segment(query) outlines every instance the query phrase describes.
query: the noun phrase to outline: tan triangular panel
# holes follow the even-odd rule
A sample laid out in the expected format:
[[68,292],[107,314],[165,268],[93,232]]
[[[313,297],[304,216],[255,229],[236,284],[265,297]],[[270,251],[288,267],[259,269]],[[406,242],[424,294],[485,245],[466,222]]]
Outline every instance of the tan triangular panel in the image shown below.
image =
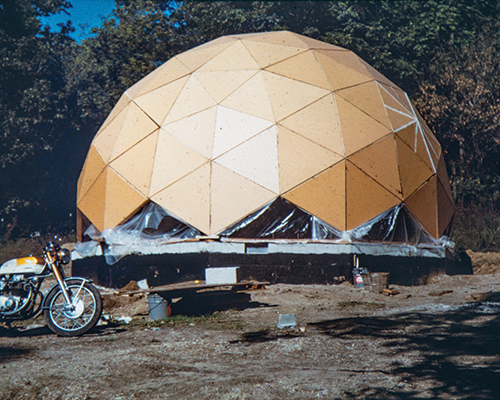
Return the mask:
[[215,101],[195,76],[191,75],[170,110],[162,124],[162,126],[200,112],[216,105]]
[[278,147],[279,167],[280,193],[283,193],[298,185],[329,167],[339,162],[343,157],[293,132],[282,126],[278,126]]
[[436,176],[434,176],[423,184],[418,190],[405,200],[405,203],[415,217],[433,237],[437,239],[441,236],[438,231],[437,199],[437,180]]
[[279,177],[277,147],[277,127],[274,126],[269,129],[261,133],[229,151],[216,159],[217,163],[227,168],[277,194],[279,193]]
[[283,119],[328,94],[327,90],[303,83],[296,80],[287,78],[268,72],[263,72],[271,101],[276,121]]
[[380,84],[380,91],[383,101],[385,105],[388,109],[392,109],[406,115],[409,118],[413,120],[415,119],[413,110],[411,107],[408,111],[408,104],[402,101],[402,96],[396,96],[397,92],[391,91],[389,86]]
[[309,45],[301,40],[301,35],[299,35],[289,31],[276,31],[274,32],[266,32],[256,35],[248,35],[246,38],[242,35],[239,37],[246,42],[250,42],[251,41],[267,43],[283,46],[299,48],[309,49]]
[[404,198],[408,198],[421,184],[429,179],[433,172],[428,166],[417,154],[413,152],[409,146],[396,136],[396,145],[398,154],[398,158],[403,194]]
[[162,123],[187,81],[188,77],[185,77],[160,87],[134,99],[134,101],[143,111],[146,114],[155,122],[159,125]]
[[147,197],[149,193],[149,188],[152,174],[158,136],[158,130],[155,133],[151,134],[110,163],[110,167],[136,188],[140,192]]
[[340,96],[354,105],[391,130],[392,126],[381,98],[378,85],[376,82],[370,82],[363,84],[337,91],[335,95]]
[[415,110],[416,115],[418,120],[420,131],[425,141],[431,157],[435,166],[437,167],[438,162],[441,155],[442,151],[440,144],[425,121],[419,113]]
[[261,207],[278,196],[275,193],[271,192],[247,179],[213,162],[211,189],[211,225],[210,234],[215,234]]
[[307,47],[308,47],[312,49],[320,49],[333,50],[337,50],[346,51],[346,49],[318,40],[302,35],[301,34],[300,39]]
[[104,169],[87,192],[78,200],[77,205],[80,210],[92,223],[101,233],[104,229],[105,202],[106,194],[106,183],[107,169]]
[[181,63],[178,59],[174,57],[155,70],[155,74],[152,78],[144,88],[142,93],[146,93],[153,90],[177,80],[191,73],[191,70]]
[[[434,154],[432,149],[430,147],[429,143],[426,141],[421,129],[417,124],[416,129],[416,142],[415,151],[429,167],[435,172],[437,171],[438,156]],[[434,156],[431,157],[431,152]]]
[[322,68],[329,83],[334,91],[367,82],[372,81],[373,78],[360,63],[359,59],[354,53],[350,52],[335,50],[316,50],[315,55]]
[[235,42],[235,39],[226,36],[209,42],[185,52],[178,54],[175,58],[188,68],[191,72],[195,70],[205,63],[230,46]]
[[156,130],[159,126],[152,121],[135,103],[130,103],[126,111],[126,115],[123,121],[123,123],[112,150],[110,160],[112,160],[120,155],[131,147]]
[[321,219],[331,225],[342,230],[346,230],[346,180],[345,161],[342,161],[337,164],[285,194],[282,197],[309,213]]
[[96,138],[104,128],[112,121],[124,110],[129,103],[130,103],[131,99],[127,94],[123,94],[118,101],[114,107],[111,111],[95,136]]
[[210,234],[210,164],[205,164],[183,178],[177,181],[162,191],[153,196],[151,200],[164,208],[178,218],[206,234]]
[[330,85],[325,76],[312,51],[308,51],[292,57],[266,68],[267,71],[283,76],[326,89],[330,90]]
[[218,103],[219,103],[257,73],[253,70],[241,70],[239,71],[219,71],[201,72],[197,71],[193,75],[197,77],[201,83],[214,99]]
[[245,46],[262,69],[270,65],[307,51],[307,48],[301,48],[293,47],[267,42],[263,42],[260,40],[252,40],[249,38],[242,41]]
[[105,167],[106,165],[102,158],[93,145],[92,144],[87,155],[85,162],[78,180],[77,201],[78,203],[80,200],[94,183]]
[[454,206],[452,201],[449,197],[445,189],[438,179],[437,186],[438,215],[438,233],[439,237],[443,235],[444,232],[450,223],[453,217],[455,211]]
[[245,70],[258,70],[260,67],[243,44],[239,41],[235,41],[235,43],[230,46],[199,68],[198,71],[203,72],[212,71]]
[[417,124],[413,123],[398,130],[394,132],[397,136],[401,139],[414,151],[416,150],[418,141],[417,138]]
[[257,117],[224,107],[219,106],[217,109],[217,115],[214,138],[213,144],[212,157],[215,158],[235,147],[259,133],[269,128],[274,123]]
[[280,124],[320,145],[325,147],[341,155],[345,154],[338,113],[336,103],[333,95],[329,95],[322,98],[301,110],[293,114],[280,122]]
[[398,160],[394,135],[390,135],[366,147],[350,156],[349,160],[364,172],[400,199],[402,200],[402,192],[398,164]]
[[403,106],[407,114],[413,115],[413,108],[408,98],[408,97],[404,91],[397,87],[389,86],[385,84],[378,82],[381,88],[381,91],[384,91],[392,96],[392,98],[398,102],[399,104]]
[[92,143],[103,159],[106,163],[110,161],[114,146],[122,128],[126,120],[128,112],[131,107],[138,108],[133,102],[129,102],[125,108],[104,128],[100,130],[93,140]]
[[453,200],[453,195],[451,190],[449,177],[448,175],[446,166],[445,161],[443,156],[441,156],[439,161],[437,170],[438,180],[440,181],[450,200]]
[[216,121],[217,107],[213,107],[167,125],[162,126],[164,130],[173,137],[187,146],[196,151],[205,157],[210,158],[212,153],[212,149],[214,137],[214,132]]
[[263,74],[263,72],[259,72],[223,101],[220,105],[239,111],[244,112],[257,117],[271,121],[275,121],[275,119],[270,101],[269,94]]
[[358,168],[351,163],[347,162],[346,169],[346,201],[347,205],[346,210],[346,229],[351,230],[370,220],[385,211],[388,210],[401,202],[401,200],[387,190]]
[[381,83],[397,88],[397,85],[396,85],[375,69],[363,60],[360,57],[359,59],[361,63],[369,74],[376,80]]
[[154,195],[176,181],[198,168],[203,164],[208,162],[208,159],[204,157],[197,152],[186,146],[171,136],[161,128],[158,139],[154,164],[149,194],[150,197]]
[[345,153],[348,156],[388,134],[392,131],[347,101],[340,97],[336,97],[337,106],[338,110],[341,130],[344,143]]
[[393,130],[398,130],[410,125],[412,125],[416,121],[413,117],[394,110],[388,107],[386,107],[386,111],[388,116],[389,116]]
[[146,203],[147,198],[141,194],[120,176],[115,173],[112,169],[108,168],[107,171],[105,208],[104,229],[112,228],[124,222],[133,214],[141,208]]
[[156,70],[154,70],[136,83],[132,86],[127,89],[125,93],[132,99],[139,95],[140,95],[145,92],[145,89],[148,84],[153,78],[156,74]]

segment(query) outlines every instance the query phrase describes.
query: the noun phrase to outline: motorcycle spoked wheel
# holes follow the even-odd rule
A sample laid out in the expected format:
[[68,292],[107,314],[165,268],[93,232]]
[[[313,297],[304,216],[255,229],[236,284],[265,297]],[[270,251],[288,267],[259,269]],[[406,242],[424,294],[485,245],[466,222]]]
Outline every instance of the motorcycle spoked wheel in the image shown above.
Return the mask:
[[102,313],[102,299],[100,293],[90,282],[85,282],[82,287],[82,280],[78,279],[70,279],[65,281],[72,301],[71,307],[69,307],[59,286],[55,286],[48,294],[46,300],[46,308],[44,311],[44,315],[50,330],[59,335],[67,337],[82,335],[94,327],[97,323]]

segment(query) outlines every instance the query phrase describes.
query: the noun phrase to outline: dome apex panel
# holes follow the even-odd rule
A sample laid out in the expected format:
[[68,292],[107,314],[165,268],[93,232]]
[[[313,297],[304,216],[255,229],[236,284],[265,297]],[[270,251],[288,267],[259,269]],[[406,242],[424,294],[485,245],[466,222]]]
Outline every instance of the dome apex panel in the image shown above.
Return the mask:
[[[207,235],[215,235],[257,215],[272,202],[285,202],[289,207],[272,207],[275,213],[297,207],[306,219],[315,217],[339,230],[349,230],[364,224],[401,203],[405,203],[420,224],[435,237],[444,232],[452,219],[454,208],[441,147],[429,128],[410,102],[406,93],[351,51],[287,31],[225,36],[175,56],[126,91],[95,136],[78,181],[77,208],[100,230],[122,224],[148,201],[162,207],[173,217]],[[279,215],[276,221],[285,221],[287,216]]]

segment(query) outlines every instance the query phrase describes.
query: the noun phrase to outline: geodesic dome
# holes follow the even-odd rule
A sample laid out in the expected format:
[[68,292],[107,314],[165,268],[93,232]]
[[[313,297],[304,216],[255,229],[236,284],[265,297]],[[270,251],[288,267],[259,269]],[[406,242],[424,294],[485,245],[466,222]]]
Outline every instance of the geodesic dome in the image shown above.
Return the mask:
[[327,232],[320,238],[341,237],[343,232],[362,229],[363,235],[378,229],[383,237],[404,242],[422,234],[439,238],[450,224],[454,209],[447,173],[440,145],[404,92],[351,51],[290,32],[276,32],[225,36],[175,56],[126,91],[94,137],[78,182],[77,209],[100,231],[123,225],[147,205],[160,206],[159,222],[164,216],[201,235],[252,237],[304,237],[318,238],[317,229]]

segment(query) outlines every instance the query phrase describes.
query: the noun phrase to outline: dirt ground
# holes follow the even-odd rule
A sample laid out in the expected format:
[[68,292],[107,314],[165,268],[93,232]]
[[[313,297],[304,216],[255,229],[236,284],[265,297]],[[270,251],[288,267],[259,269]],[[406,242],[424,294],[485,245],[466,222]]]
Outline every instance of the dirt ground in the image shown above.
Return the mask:
[[[160,321],[150,321],[146,298],[140,295],[122,296],[101,288],[105,302],[105,317],[100,325],[90,333],[78,338],[61,338],[49,332],[42,319],[0,330],[0,399],[299,399],[498,399],[500,391],[500,254],[471,254],[475,275],[436,276],[425,286],[408,287],[388,285],[395,292],[390,296],[355,288],[350,282],[339,285],[274,285],[226,299],[229,310],[213,312],[202,316],[176,316]],[[205,297],[194,304],[183,299],[173,305],[174,310],[200,310],[211,305]],[[295,316],[296,327],[278,329],[279,314]]]

